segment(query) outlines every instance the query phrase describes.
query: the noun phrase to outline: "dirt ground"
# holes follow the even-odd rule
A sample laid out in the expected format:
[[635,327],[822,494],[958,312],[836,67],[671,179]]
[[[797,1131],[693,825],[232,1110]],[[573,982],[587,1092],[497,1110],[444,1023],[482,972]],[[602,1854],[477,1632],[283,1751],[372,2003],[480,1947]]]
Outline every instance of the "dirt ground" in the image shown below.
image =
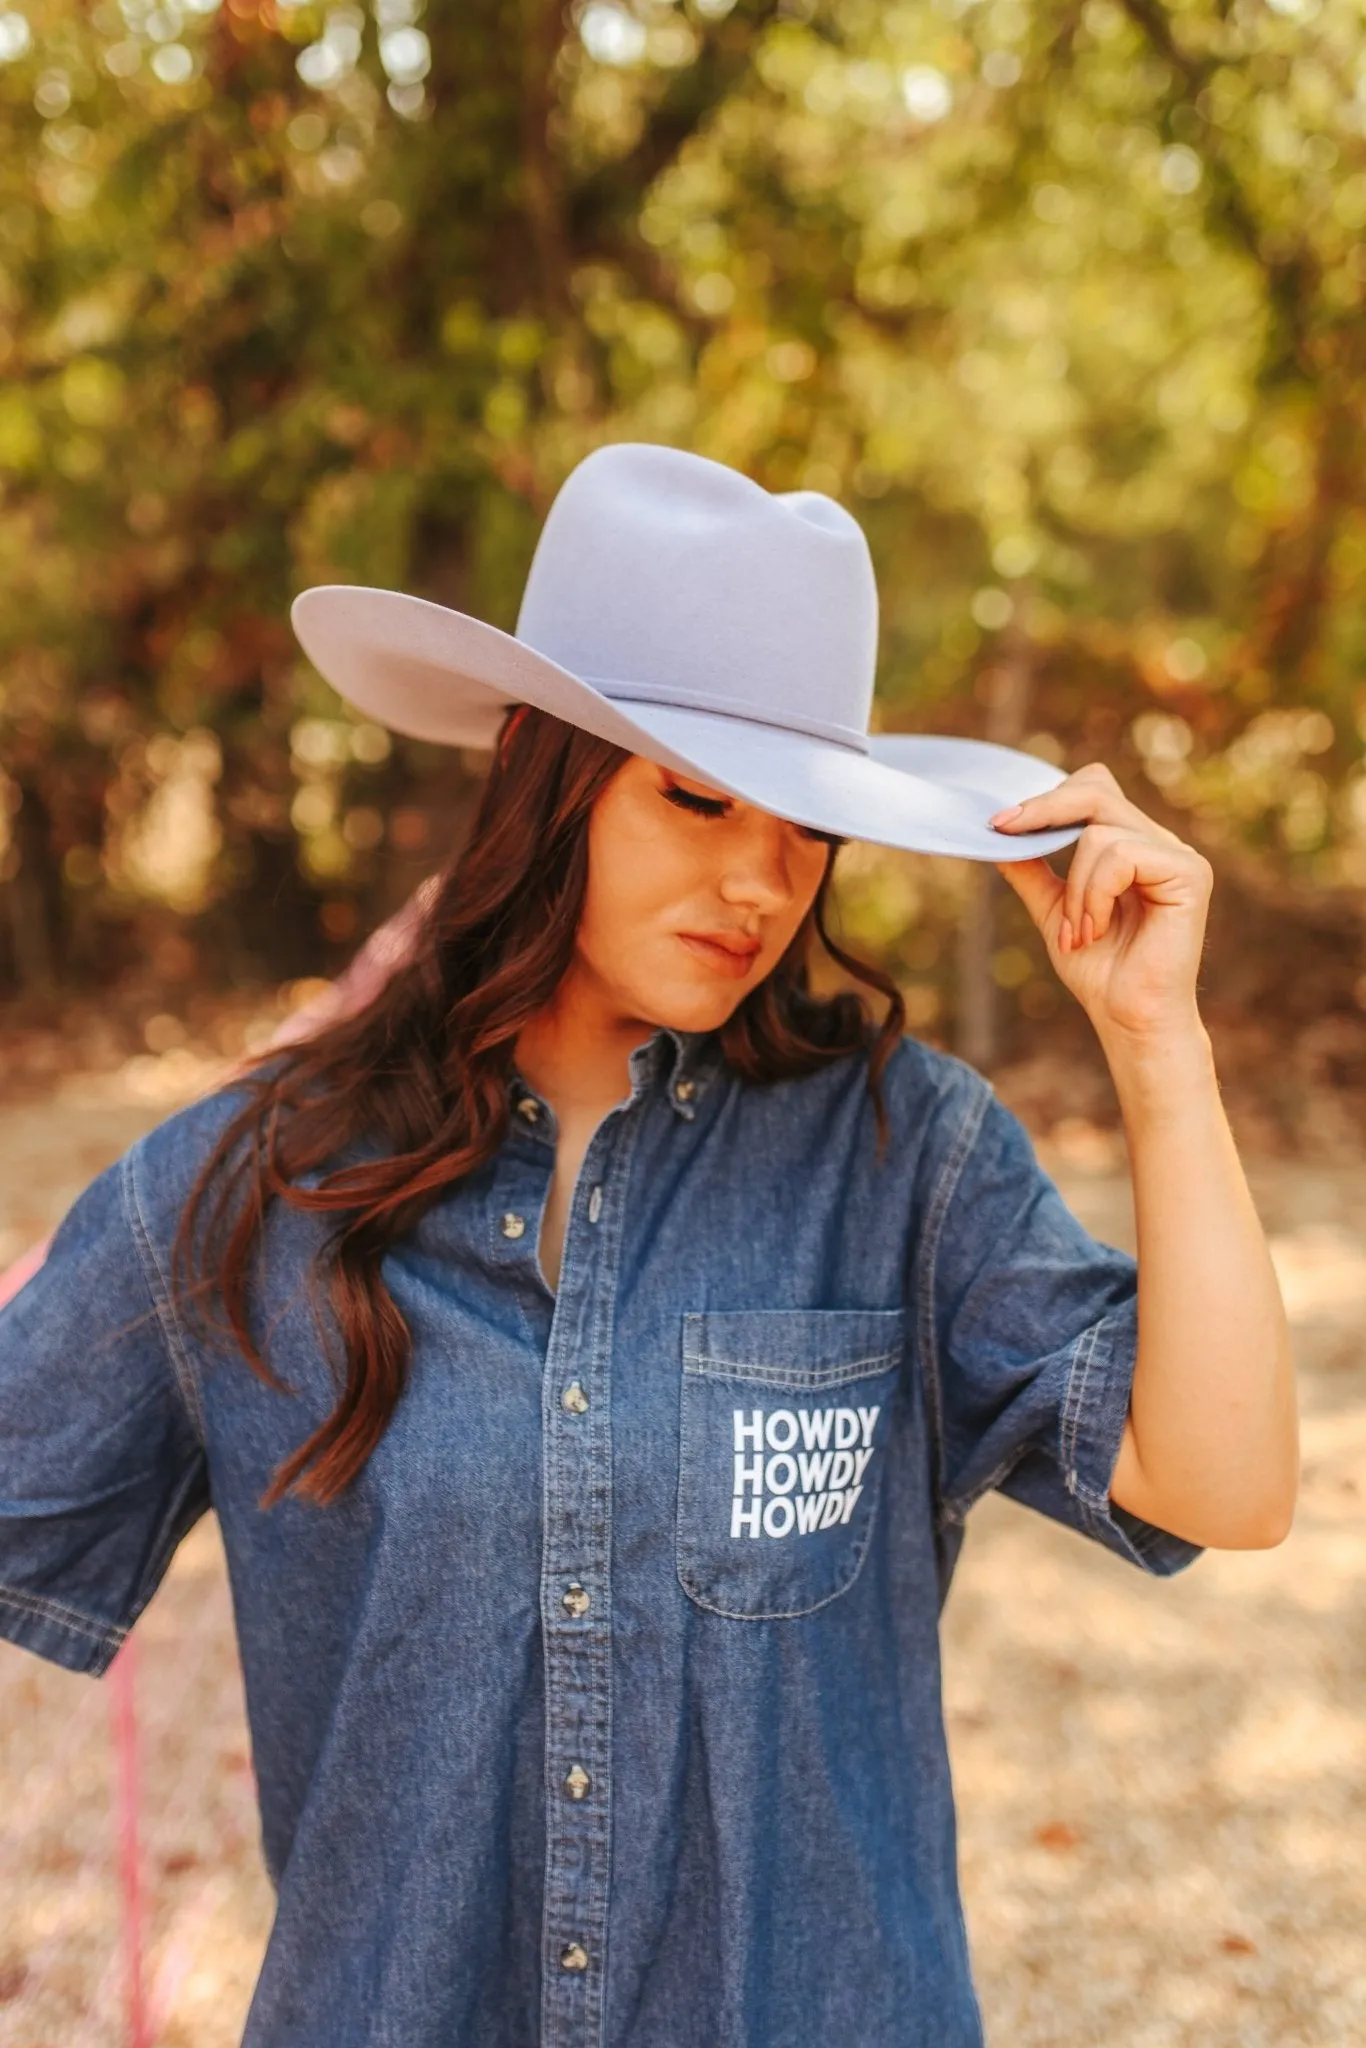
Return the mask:
[[[963,1885],[977,1977],[994,2048],[1351,2048],[1366,2041],[1366,1170],[1345,1147],[1320,1164],[1251,1157],[1248,1165],[1294,1319],[1302,1379],[1304,1481],[1294,1532],[1274,1552],[1210,1553],[1174,1581],[1151,1580],[1086,1541],[994,1496],[975,1511],[945,1618],[946,1702],[958,1794]],[[131,1641],[141,1716],[148,1985],[158,2048],[232,2048],[239,2040],[273,1907],[259,1858],[249,1751],[220,1544],[211,1517],[190,1534]],[[0,1645],[0,2043],[6,2048],[123,2048],[116,1845],[112,1814],[112,1689]],[[0,1265],[50,1228],[90,1178],[156,1120],[215,1080],[210,1066],[177,1046],[0,1105]],[[1119,1141],[1074,1116],[1038,1133],[1041,1153],[1085,1223],[1112,1242],[1132,1244],[1132,1219]]]

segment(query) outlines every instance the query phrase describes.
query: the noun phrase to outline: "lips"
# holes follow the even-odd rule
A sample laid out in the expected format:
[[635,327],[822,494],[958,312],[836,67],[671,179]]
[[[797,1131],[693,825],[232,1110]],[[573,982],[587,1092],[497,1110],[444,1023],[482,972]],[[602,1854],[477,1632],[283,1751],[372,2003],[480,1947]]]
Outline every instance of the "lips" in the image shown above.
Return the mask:
[[748,970],[761,948],[760,942],[734,933],[684,933],[678,935],[696,956],[729,973],[740,974]]

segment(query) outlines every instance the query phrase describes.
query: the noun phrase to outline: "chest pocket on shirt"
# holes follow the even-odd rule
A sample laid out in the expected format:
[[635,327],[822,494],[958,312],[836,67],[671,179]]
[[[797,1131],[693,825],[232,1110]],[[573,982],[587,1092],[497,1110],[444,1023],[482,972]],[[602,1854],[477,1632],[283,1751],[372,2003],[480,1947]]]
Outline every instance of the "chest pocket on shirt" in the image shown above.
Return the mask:
[[850,1587],[866,1556],[879,1495],[905,1336],[905,1311],[800,1309],[704,1312],[684,1314],[676,1542],[678,1578],[689,1598],[711,1611],[738,1618],[785,1618],[812,1612]]

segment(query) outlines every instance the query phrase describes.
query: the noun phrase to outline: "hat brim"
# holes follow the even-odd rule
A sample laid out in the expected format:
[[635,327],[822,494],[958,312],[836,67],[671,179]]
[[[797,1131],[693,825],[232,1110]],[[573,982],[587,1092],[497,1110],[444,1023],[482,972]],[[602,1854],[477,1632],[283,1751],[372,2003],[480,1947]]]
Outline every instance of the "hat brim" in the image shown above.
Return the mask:
[[[290,607],[293,630],[314,666],[348,703],[386,728],[429,742],[476,748],[493,746],[507,705],[527,702],[626,749],[804,826],[903,850],[1007,863],[1060,851],[1081,836],[1082,824],[1026,834],[999,833],[987,821],[995,811],[1056,786],[1065,776],[1055,765],[1023,751],[962,738],[872,733],[867,755],[836,742],[742,717],[611,697],[591,679],[577,676],[488,622],[406,593],[355,585],[322,585],[301,592]],[[626,680],[600,678],[614,691],[628,691]]]

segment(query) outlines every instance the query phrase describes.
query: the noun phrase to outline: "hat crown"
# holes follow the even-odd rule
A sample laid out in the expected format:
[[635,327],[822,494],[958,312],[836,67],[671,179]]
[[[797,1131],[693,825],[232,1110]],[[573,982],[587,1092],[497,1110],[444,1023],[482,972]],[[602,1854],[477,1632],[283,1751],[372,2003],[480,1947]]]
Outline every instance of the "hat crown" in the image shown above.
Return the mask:
[[873,695],[878,619],[876,583],[866,539],[857,521],[832,498],[809,489],[775,494],[727,465],[673,447],[630,442],[605,445],[584,458],[564,481],[547,515],[527,577],[515,638],[617,700],[667,703],[775,724],[864,747]]

